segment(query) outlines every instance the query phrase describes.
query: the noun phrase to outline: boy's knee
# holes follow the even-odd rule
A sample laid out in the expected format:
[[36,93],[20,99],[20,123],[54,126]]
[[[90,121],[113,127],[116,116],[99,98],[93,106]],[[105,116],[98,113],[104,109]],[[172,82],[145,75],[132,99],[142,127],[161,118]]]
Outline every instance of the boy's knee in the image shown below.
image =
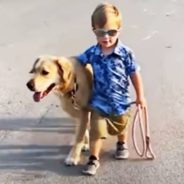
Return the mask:
[[95,141],[101,139],[106,139],[107,137],[107,130],[103,131],[98,130],[96,131],[92,131],[91,129],[90,134],[90,142],[93,141]]

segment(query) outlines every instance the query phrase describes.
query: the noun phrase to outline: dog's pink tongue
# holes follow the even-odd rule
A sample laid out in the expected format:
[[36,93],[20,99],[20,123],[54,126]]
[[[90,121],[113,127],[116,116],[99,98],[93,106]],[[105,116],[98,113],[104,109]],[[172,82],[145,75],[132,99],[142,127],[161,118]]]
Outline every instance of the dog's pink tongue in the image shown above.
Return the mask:
[[35,92],[33,96],[34,101],[39,102],[40,101],[42,97],[41,92]]

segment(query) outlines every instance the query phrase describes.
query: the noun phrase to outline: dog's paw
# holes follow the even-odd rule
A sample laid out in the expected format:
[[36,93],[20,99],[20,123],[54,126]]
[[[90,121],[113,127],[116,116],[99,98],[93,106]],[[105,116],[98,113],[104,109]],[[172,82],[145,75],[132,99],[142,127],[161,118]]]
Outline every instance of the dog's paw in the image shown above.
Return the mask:
[[83,153],[84,152],[89,151],[89,144],[84,144],[82,148]]
[[79,159],[69,157],[67,158],[66,158],[64,162],[66,166],[74,166],[78,165]]

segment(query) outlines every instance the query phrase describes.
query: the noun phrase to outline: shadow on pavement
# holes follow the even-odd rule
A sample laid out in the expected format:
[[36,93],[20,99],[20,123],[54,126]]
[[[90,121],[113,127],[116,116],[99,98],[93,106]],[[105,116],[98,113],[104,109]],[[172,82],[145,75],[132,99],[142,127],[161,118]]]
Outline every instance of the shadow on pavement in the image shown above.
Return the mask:
[[[6,136],[2,139],[0,135],[0,170],[12,170],[15,172],[19,172],[20,170],[33,171],[47,171],[56,173],[60,175],[65,175],[74,176],[81,175],[82,164],[74,167],[69,167],[64,165],[64,160],[71,149],[71,145],[67,145],[65,141],[66,137],[69,139],[74,135],[74,125],[69,118],[45,118],[38,122],[37,119],[19,119],[0,119],[0,134],[3,132],[8,132]],[[30,141],[34,143],[27,142],[22,145],[22,143],[16,144],[15,140],[12,140],[13,143],[11,143],[11,133],[17,131],[26,136],[27,133],[31,133],[32,140]],[[38,134],[42,135],[47,136],[47,140],[42,141],[38,140],[38,144],[36,139],[39,138]],[[81,157],[85,157],[84,153]],[[8,136],[8,142],[6,139]],[[57,139],[54,138],[57,136]]]
[[0,130],[10,131],[14,131],[14,130],[18,131],[22,131],[41,132],[58,132],[58,131],[62,133],[74,133],[74,123],[68,118],[44,118],[38,121],[38,119],[34,118],[33,119],[29,118],[30,119],[19,118],[21,119],[1,119],[0,122]]
[[17,145],[18,146],[12,145],[8,145],[6,146],[0,146],[0,169],[3,170],[12,170],[16,171],[24,169],[24,170],[31,171],[47,171],[54,172],[61,175],[68,175],[70,176],[75,175],[79,175],[82,168],[82,164],[74,167],[69,167],[64,165],[64,159],[65,157],[68,153],[70,149],[70,146],[65,146],[37,145],[29,145],[25,146]]

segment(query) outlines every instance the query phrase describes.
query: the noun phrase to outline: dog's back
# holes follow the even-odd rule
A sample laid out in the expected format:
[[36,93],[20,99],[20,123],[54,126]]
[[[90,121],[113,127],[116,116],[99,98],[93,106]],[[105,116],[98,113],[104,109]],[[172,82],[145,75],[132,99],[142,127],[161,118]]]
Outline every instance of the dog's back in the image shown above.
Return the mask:
[[75,98],[73,102],[71,99],[72,98],[64,95],[61,100],[62,100],[62,104],[63,110],[67,111],[66,112],[74,117],[79,117],[80,115],[80,109],[88,109],[88,105],[90,97],[91,97],[92,89],[92,68],[90,65],[82,66],[76,57],[70,57],[69,59],[68,57],[68,62],[71,62],[72,70],[73,74],[76,76],[77,90],[76,88]]
[[74,65],[74,70],[76,77],[78,86],[78,90],[76,94],[77,99],[78,99],[81,106],[84,107],[87,105],[91,96],[92,88],[92,67],[90,65],[86,65],[85,67],[80,64],[75,57],[73,58],[72,58]]

